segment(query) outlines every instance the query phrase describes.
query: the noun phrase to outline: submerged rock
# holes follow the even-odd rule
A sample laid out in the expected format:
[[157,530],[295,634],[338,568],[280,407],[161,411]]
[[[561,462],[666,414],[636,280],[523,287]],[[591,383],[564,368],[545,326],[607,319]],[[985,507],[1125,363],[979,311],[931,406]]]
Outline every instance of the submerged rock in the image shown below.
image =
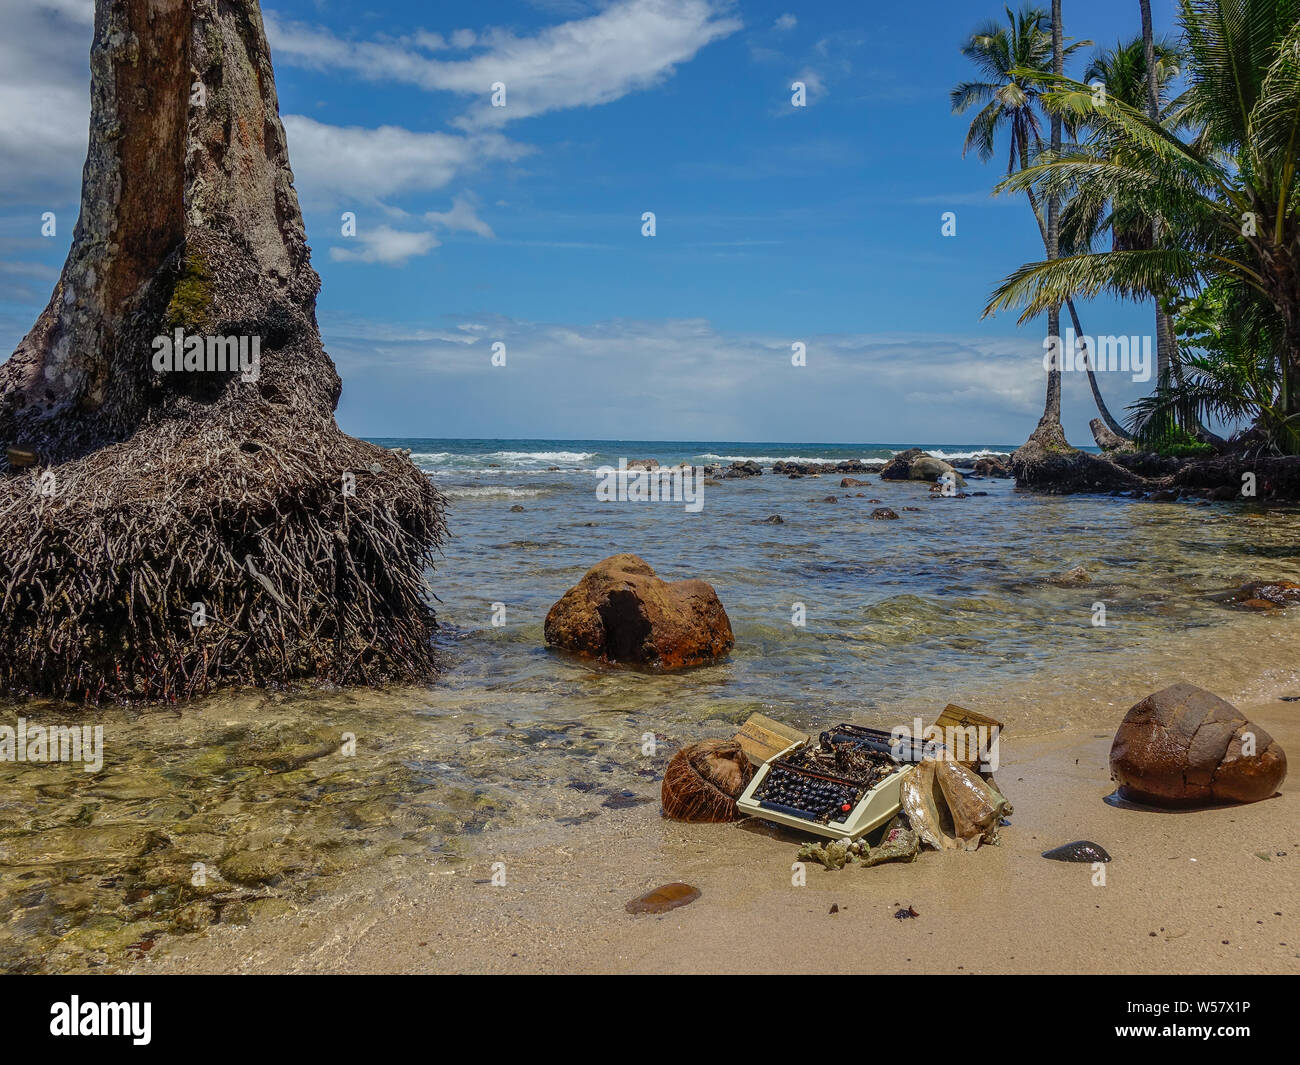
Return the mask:
[[1111,774],[1124,798],[1153,805],[1179,807],[1219,802],[1253,802],[1273,796],[1286,775],[1286,757],[1280,745],[1266,731],[1251,723],[1234,706],[1208,691],[1184,681],[1155,693],[1130,708],[1117,730],[1110,753]]
[[735,645],[729,619],[712,586],[701,580],[663,581],[646,562],[632,554],[618,554],[598,563],[548,611],[544,629],[546,642],[558,648],[611,663],[639,665],[655,669],[669,670],[712,662],[725,655]]
[[877,507],[871,512],[870,517],[873,520],[899,520],[899,515],[889,507]]
[[1094,842],[1086,840],[1078,840],[1043,852],[1042,857],[1058,861],[1083,863],[1108,862],[1112,860],[1104,848]]
[[701,897],[700,890],[690,885],[679,882],[674,882],[652,890],[626,903],[625,908],[626,912],[633,914],[647,913],[652,914],[660,914],[690,903]]

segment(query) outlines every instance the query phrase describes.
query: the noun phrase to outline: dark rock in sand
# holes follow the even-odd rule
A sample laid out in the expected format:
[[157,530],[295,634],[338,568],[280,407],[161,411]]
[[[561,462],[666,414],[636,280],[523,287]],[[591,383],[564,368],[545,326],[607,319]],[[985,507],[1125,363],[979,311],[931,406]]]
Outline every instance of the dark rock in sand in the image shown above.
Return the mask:
[[1104,848],[1097,844],[1086,840],[1078,840],[1055,848],[1042,853],[1042,857],[1057,861],[1086,863],[1103,862],[1111,862],[1111,858]]
[[873,520],[899,520],[899,515],[889,507],[877,507],[871,512],[870,517]]
[[670,670],[711,662],[725,655],[735,645],[729,619],[712,586],[701,580],[662,581],[648,564],[633,554],[619,554],[599,562],[549,610],[544,627],[546,643],[561,649],[603,661]]
[[1247,720],[1235,707],[1212,693],[1188,683],[1179,683],[1148,696],[1129,710],[1115,735],[1110,756],[1111,775],[1125,799],[1158,806],[1181,807],[1219,802],[1253,802],[1273,796],[1286,775],[1286,757],[1280,745],[1265,731]]
[[690,903],[701,897],[700,889],[677,881],[652,890],[625,904],[625,909],[628,913],[637,914],[642,913],[659,914]]

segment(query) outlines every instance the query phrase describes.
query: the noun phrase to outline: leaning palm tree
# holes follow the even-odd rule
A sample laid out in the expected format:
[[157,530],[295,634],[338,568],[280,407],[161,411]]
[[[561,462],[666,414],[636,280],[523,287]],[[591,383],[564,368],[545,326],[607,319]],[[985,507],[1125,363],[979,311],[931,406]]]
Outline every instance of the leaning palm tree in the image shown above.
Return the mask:
[[1115,101],[1098,110],[1089,86],[1057,76],[1044,80],[1043,103],[1052,114],[1089,120],[1120,150],[1107,154],[1086,143],[1052,154],[1006,179],[1000,188],[1019,190],[1034,186],[1046,197],[1069,195],[1086,184],[1165,223],[1160,238],[1152,247],[1091,252],[1026,264],[997,287],[984,313],[1019,306],[1024,321],[1072,296],[1092,297],[1105,293],[1136,299],[1154,292],[1168,304],[1192,295],[1214,281],[1229,280],[1249,287],[1276,317],[1283,339],[1278,381],[1280,408],[1286,418],[1300,411],[1294,380],[1300,369],[1300,0],[1182,0],[1181,22],[1187,55],[1186,118],[1198,128],[1195,136],[1184,140],[1140,109]]
[[[999,133],[1007,132],[1007,174],[1028,165],[1031,154],[1042,149],[1042,131],[1038,106],[1039,86],[1023,72],[1051,70],[1052,42],[1047,13],[1027,4],[1017,12],[1005,7],[1006,24],[990,21],[975,30],[961,49],[987,80],[965,81],[953,89],[950,96],[953,112],[959,115],[981,104],[970,125],[963,149],[963,157],[973,148],[982,163],[994,157]],[[1087,364],[1089,383],[1103,422],[1110,432],[1124,438],[1125,432],[1104,403],[1090,360]],[[1045,247],[1049,238],[1036,193],[1031,186],[1026,192]],[[1073,300],[1067,301],[1076,335],[1084,335]],[[1083,41],[1066,44],[1063,52],[1067,56],[1092,42]]]

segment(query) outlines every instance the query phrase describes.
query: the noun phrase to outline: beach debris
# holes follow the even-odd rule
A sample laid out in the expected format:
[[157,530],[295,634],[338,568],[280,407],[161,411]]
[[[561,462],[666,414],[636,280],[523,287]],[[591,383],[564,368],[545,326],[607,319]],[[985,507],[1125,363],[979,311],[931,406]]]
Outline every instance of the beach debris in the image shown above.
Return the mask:
[[544,629],[546,643],[561,649],[614,664],[629,664],[665,671],[713,662],[731,650],[735,643],[728,617],[712,586],[701,580],[662,581],[643,559],[628,553],[611,556],[594,565],[547,613]]
[[674,882],[656,888],[626,903],[625,910],[631,914],[660,914],[688,904],[701,897],[701,891],[693,886],[680,882]]
[[802,862],[818,862],[829,870],[837,870],[842,868],[861,853],[861,845],[845,839],[841,839],[820,843],[806,843],[797,851],[796,860]]
[[809,735],[759,713],[753,713],[745,722],[733,738],[740,744],[752,765],[759,766],[781,754],[795,744],[808,743]]
[[999,844],[998,829],[1005,816],[1013,812],[1011,805],[992,782],[983,779],[960,762],[944,759],[925,758],[900,785],[901,808],[921,841],[936,850],[976,849],[982,844]]
[[888,507],[879,507],[872,510],[870,517],[873,520],[898,520],[899,516],[894,510]]
[[1219,802],[1253,802],[1273,796],[1286,776],[1286,757],[1281,745],[1228,702],[1202,688],[1182,681],[1149,696],[1129,709],[1115,735],[1110,754],[1111,777],[1118,783],[1121,797],[1154,806],[1181,807]]
[[899,909],[895,912],[894,917],[900,920],[916,918],[921,914],[910,904],[908,907]]
[[1042,857],[1057,861],[1082,863],[1111,862],[1111,857],[1103,847],[1091,841],[1085,840],[1077,840],[1041,853]]
[[934,759],[925,759],[916,766],[915,771],[902,779],[900,786],[901,808],[921,841],[936,850],[961,849],[962,842],[947,830],[953,827],[936,775],[938,764]]
[[661,793],[664,815],[672,819],[691,822],[724,822],[741,818],[735,802],[753,776],[753,768],[740,743],[735,740],[708,740],[687,747],[677,752],[670,761],[662,782]]
[[998,827],[1004,813],[1011,812],[1009,802],[993,787],[963,765],[953,761],[941,761],[936,768],[936,775],[954,827],[954,834],[961,840],[967,850],[977,849],[981,843],[999,844]]
[[886,828],[879,844],[860,857],[858,862],[865,868],[892,861],[910,862],[915,861],[919,851],[919,837],[909,826],[905,817],[900,814],[895,817]]

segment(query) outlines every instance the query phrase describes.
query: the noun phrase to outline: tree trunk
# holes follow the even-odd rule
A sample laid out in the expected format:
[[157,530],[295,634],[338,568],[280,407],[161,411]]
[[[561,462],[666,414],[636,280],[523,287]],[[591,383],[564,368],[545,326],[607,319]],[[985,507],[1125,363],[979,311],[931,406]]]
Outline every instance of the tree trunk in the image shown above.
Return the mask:
[[[277,683],[308,675],[345,683],[430,676],[432,618],[424,576],[444,533],[441,497],[407,457],[343,435],[332,418],[342,385],[320,340],[314,311],[320,281],[312,267],[280,118],[268,45],[257,0],[97,0],[92,59],[92,118],[79,217],[69,255],[49,305],[0,374],[0,442],[8,446],[0,481],[0,688],[38,690],[74,698],[177,699],[220,683]],[[179,334],[199,346],[160,364],[159,342]]]
[[[1145,67],[1146,71],[1147,113],[1153,122],[1160,123],[1159,86],[1154,45],[1154,34],[1150,0],[1139,0]],[[1174,332],[1170,316],[1161,308],[1158,293],[1155,314],[1155,335],[1157,358],[1157,381],[1168,380],[1172,369]],[[1154,219],[1152,225],[1153,246],[1159,247],[1161,234],[1160,219]]]
[[[1061,370],[1058,364],[1048,370],[1045,409],[1034,435],[1047,447],[1068,447],[1060,421],[1061,413]],[[1049,261],[1059,258],[1060,208],[1059,197],[1054,194],[1047,198],[1047,257]],[[1061,9],[1061,0],[1052,0],[1053,72],[1059,76],[1063,73],[1063,31]],[[1062,117],[1054,113],[1051,122],[1051,148],[1054,157],[1059,154],[1062,146]],[[1048,336],[1060,342],[1060,305],[1055,305],[1048,311]]]

